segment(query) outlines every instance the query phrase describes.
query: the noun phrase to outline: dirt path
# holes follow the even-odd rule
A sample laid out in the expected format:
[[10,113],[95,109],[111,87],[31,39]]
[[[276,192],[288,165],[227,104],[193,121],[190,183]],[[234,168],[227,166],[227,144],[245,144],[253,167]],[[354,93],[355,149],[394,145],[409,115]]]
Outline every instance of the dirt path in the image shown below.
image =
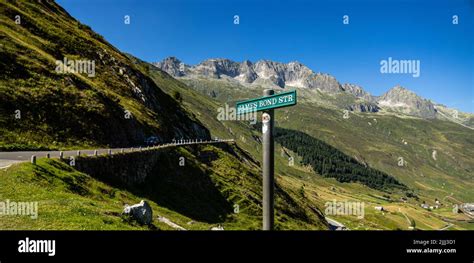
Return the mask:
[[164,223],[173,228],[177,230],[181,230],[186,231],[186,229],[178,225],[171,221],[167,218],[166,217],[158,216],[158,221]]
[[438,230],[446,230],[454,225],[450,223],[444,227]]

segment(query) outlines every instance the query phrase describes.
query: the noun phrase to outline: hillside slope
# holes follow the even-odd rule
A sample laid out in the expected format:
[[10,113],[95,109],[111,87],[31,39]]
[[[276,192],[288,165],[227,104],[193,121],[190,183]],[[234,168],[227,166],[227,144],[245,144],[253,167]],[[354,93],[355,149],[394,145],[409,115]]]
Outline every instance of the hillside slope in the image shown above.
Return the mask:
[[[393,155],[389,158],[379,154],[381,143],[391,143],[394,147],[407,148],[401,139],[395,139],[403,134],[413,135],[413,131],[429,122],[430,133],[448,131],[458,131],[461,136],[453,139],[462,142],[469,134],[468,130],[461,130],[455,124],[434,120],[427,122],[414,118],[400,118],[393,115],[381,113],[350,113],[349,119],[343,119],[343,106],[338,110],[314,100],[300,100],[297,106],[276,111],[276,126],[301,131],[342,151],[349,159],[353,159],[365,166],[369,166],[396,178],[400,182],[408,186],[408,191],[399,191],[395,189],[377,190],[358,183],[342,183],[330,178],[325,178],[306,165],[302,157],[277,142],[275,146],[275,170],[277,182],[285,189],[298,193],[300,197],[324,212],[325,202],[356,200],[366,203],[366,221],[349,216],[336,218],[352,229],[410,229],[406,216],[416,221],[417,229],[440,229],[445,227],[445,220],[455,223],[456,229],[472,229],[473,225],[466,220],[462,215],[450,214],[452,204],[457,204],[460,200],[469,201],[472,196],[471,180],[468,170],[458,167],[453,170],[445,166],[446,162],[440,162],[446,174],[442,176],[438,173],[428,176],[417,176],[412,167],[412,152],[406,152],[403,156],[410,169],[397,166],[398,159]],[[178,79],[188,84],[178,82],[174,85],[166,85],[165,91],[169,94],[180,94],[183,107],[193,112],[198,119],[208,127],[213,137],[234,138],[239,146],[244,149],[257,161],[261,161],[261,132],[258,124],[252,124],[248,121],[217,120],[218,112],[227,106],[232,108],[237,100],[261,96],[261,89],[242,89],[225,80],[216,80],[200,78],[191,80]],[[158,83],[166,83],[173,77],[155,67],[148,65],[150,76]],[[422,201],[433,204],[435,198],[443,198],[442,209],[434,211],[427,211],[419,207]],[[430,166],[432,162],[424,163],[422,159],[417,161],[416,166],[425,169]],[[378,213],[373,207],[382,205],[391,213]],[[328,100],[335,99],[321,92],[320,97]],[[470,158],[460,158],[464,165],[468,165]],[[438,152],[438,161],[444,160],[444,153]],[[383,137],[378,134],[381,127],[385,127]],[[389,159],[383,163],[377,162],[375,158]],[[417,140],[409,136],[408,145]],[[387,141],[391,133],[395,133],[393,138]],[[136,60],[138,64],[147,65],[142,61]],[[390,128],[384,126],[390,123]],[[416,128],[411,126],[416,123]],[[437,136],[433,139],[439,140]]]
[[[125,146],[141,144],[149,136],[156,136],[163,141],[170,141],[174,138],[209,138],[207,129],[180,107],[178,103],[159,88],[147,75],[142,68],[137,67],[123,54],[90,29],[73,18],[63,9],[52,1],[0,1],[0,8],[0,99],[0,149],[76,148],[94,145]],[[58,67],[57,61],[67,61],[63,65],[70,66],[69,62],[75,62],[76,67]]]
[[[474,134],[472,130],[455,123],[438,119],[425,119],[382,112],[349,112],[345,118],[345,103],[338,102],[340,98],[320,92],[317,100],[300,100],[297,106],[283,109],[276,111],[276,125],[283,128],[301,131],[334,147],[361,163],[381,171],[393,177],[413,190],[418,194],[427,195],[432,203],[435,198],[442,199],[451,194],[468,203],[474,195],[473,191],[474,151],[474,145],[472,139]],[[218,95],[214,97],[223,105],[235,106],[235,101],[260,96],[262,91],[258,88],[242,90],[242,86],[233,86],[231,82],[202,78],[200,79],[180,79],[198,92],[211,98],[213,93]],[[229,121],[223,123],[228,133],[230,129],[234,137],[242,147],[251,152],[258,159],[260,155],[259,148],[260,143],[254,136],[259,134],[259,129],[243,122]],[[215,118],[217,111],[217,106],[213,113]]]
[[[148,136],[156,136],[162,141],[186,138],[210,138],[209,130],[202,124],[192,108],[183,107],[181,98],[164,92],[183,84],[165,74],[152,76],[147,65],[140,63],[116,49],[88,27],[75,20],[63,9],[52,1],[1,1],[0,6],[0,144],[0,150],[89,148],[105,146],[120,147],[141,145]],[[101,174],[83,173],[57,160],[39,159],[37,165],[27,163],[17,164],[0,171],[0,200],[39,201],[39,220],[33,220],[26,217],[8,217],[0,223],[0,229],[148,229],[122,220],[120,214],[124,204],[136,203],[146,198],[157,213],[188,229],[207,229],[220,223],[226,229],[261,229],[261,171],[251,157],[237,146],[220,147],[200,146],[196,147],[177,147],[167,151],[160,162],[148,176],[147,183],[136,188],[102,179]],[[292,189],[276,184],[276,229],[328,229],[327,223],[318,209]],[[78,62],[93,66],[86,72],[77,69]],[[177,161],[181,157],[186,157],[186,165],[180,170]],[[161,229],[170,228],[155,218],[154,225]]]
[[[275,146],[275,166],[278,182],[286,189],[291,189],[304,195],[307,201],[324,211],[325,202],[356,200],[366,203],[366,221],[349,216],[336,218],[352,229],[410,229],[406,216],[414,220],[418,229],[440,229],[446,226],[446,221],[452,222],[456,229],[473,229],[474,224],[462,215],[449,213],[453,205],[472,201],[474,185],[473,170],[474,170],[472,130],[451,122],[436,119],[426,120],[381,112],[371,113],[349,112],[348,118],[344,118],[346,102],[340,102],[336,97],[320,92],[317,99],[298,99],[298,105],[276,111],[275,121],[277,127],[303,132],[335,148],[356,161],[389,175],[408,187],[408,192],[402,193],[398,191],[380,191],[355,183],[341,183],[333,179],[325,178],[306,165],[302,157],[277,142]],[[261,132],[258,125],[253,125],[246,121],[217,121],[218,112],[227,105],[233,107],[236,101],[261,96],[262,90],[258,88],[253,89],[236,86],[224,79],[217,80],[206,78],[184,79],[180,78],[183,84],[171,86],[164,90],[170,94],[177,92],[181,94],[184,107],[193,111],[200,120],[208,127],[213,137],[234,138],[238,144],[257,160],[261,160]],[[173,77],[156,68],[150,67],[150,74],[155,81]],[[433,206],[436,199],[442,200],[440,209],[430,211],[420,208],[422,201]],[[391,213],[376,212],[373,207],[382,205]]]
[[[107,229],[116,230],[139,229],[171,229],[157,218],[165,217],[184,228],[191,230],[204,230],[221,224],[226,230],[257,230],[261,228],[261,173],[255,164],[235,146],[229,145],[219,147],[203,145],[201,146],[175,147],[157,150],[161,152],[159,163],[141,185],[120,184],[116,182],[82,173],[58,160],[48,159],[40,159],[37,165],[26,163],[15,165],[6,170],[0,170],[0,200],[38,202],[38,219],[33,219],[27,216],[5,216],[0,222],[0,229],[33,229],[96,230]],[[275,195],[276,229],[284,230],[309,229],[329,229],[321,213],[305,199],[301,199],[296,191],[281,188],[277,183]],[[120,215],[124,205],[138,203],[142,198],[149,201],[154,212],[153,226],[149,228],[127,221]],[[98,157],[82,157],[104,166],[103,158],[119,158],[115,156],[100,156]],[[186,165],[177,168],[175,164],[179,157],[186,158]]]
[[353,158],[344,154],[333,147],[302,132],[275,127],[275,140],[284,147],[291,150],[302,157],[302,164],[309,165],[319,174],[326,177],[332,177],[341,182],[359,182],[372,188],[383,190],[391,188],[407,188],[401,184],[394,178],[384,173],[374,169],[366,165],[363,165]]

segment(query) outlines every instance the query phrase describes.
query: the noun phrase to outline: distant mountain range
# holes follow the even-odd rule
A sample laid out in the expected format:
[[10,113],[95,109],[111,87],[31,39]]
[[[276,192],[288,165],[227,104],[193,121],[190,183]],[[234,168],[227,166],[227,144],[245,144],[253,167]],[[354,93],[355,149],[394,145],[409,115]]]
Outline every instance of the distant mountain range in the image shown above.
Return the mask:
[[[215,102],[194,96],[193,100],[188,100],[191,88],[160,70],[149,70],[152,66],[120,51],[89,27],[76,20],[54,1],[0,1],[0,151],[19,151],[96,149],[117,147],[124,148],[144,146],[148,138],[155,137],[160,144],[180,139],[197,139],[224,138],[233,138],[221,122],[206,116],[206,111],[196,107],[190,108],[188,102],[201,106],[206,110],[218,106]],[[19,164],[11,168],[3,167],[0,172],[0,198],[27,199],[32,196],[42,196],[42,211],[56,211],[55,216],[43,216],[38,225],[13,217],[0,219],[0,229],[111,229],[164,230],[162,222],[157,221],[157,213],[189,229],[209,229],[218,223],[227,230],[236,229],[259,229],[261,222],[261,172],[256,159],[235,143],[218,145],[196,145],[192,147],[172,147],[133,154],[126,149],[124,155],[142,160],[152,158],[153,165],[147,161],[142,165],[135,163],[140,171],[140,186],[130,186],[133,170],[126,162],[136,162],[129,159],[109,165],[118,169],[124,182],[94,178],[92,170],[103,169],[106,161],[84,173],[55,158],[39,158],[34,167],[27,163]],[[275,185],[275,229],[328,229],[328,225],[317,205],[309,199],[302,199],[289,183],[278,181]],[[120,215],[124,203],[145,198],[154,209],[153,228],[131,224]],[[57,70],[58,61],[71,61],[75,64],[93,62],[94,75],[85,74],[79,70]],[[56,202],[58,196],[66,198],[72,202]],[[233,213],[234,204],[239,206],[239,213]],[[186,161],[186,165],[178,165],[178,158]],[[17,15],[21,16],[21,23],[17,23]],[[120,169],[123,164],[128,169]],[[214,117],[215,108],[210,116]],[[86,214],[80,211],[92,211]]]
[[176,78],[193,78],[224,79],[235,82],[246,87],[260,87],[280,89],[287,89],[291,88],[313,90],[336,96],[340,94],[352,94],[358,102],[347,107],[350,111],[375,112],[382,110],[429,119],[438,118],[448,119],[463,124],[472,124],[474,119],[473,114],[463,113],[432,102],[401,86],[396,86],[380,96],[373,96],[358,85],[348,83],[340,84],[336,78],[328,74],[316,73],[306,66],[298,62],[281,63],[267,60],[260,60],[254,63],[249,61],[237,62],[227,59],[208,59],[196,65],[185,64],[175,57],[168,57],[162,61],[152,64]]
[[293,87],[300,88],[319,89],[328,92],[339,92],[344,90],[335,78],[327,74],[314,73],[311,69],[298,62],[282,63],[265,60],[261,60],[254,63],[247,60],[241,63],[232,61],[228,59],[211,59],[204,61],[197,65],[191,66],[183,63],[178,59],[174,57],[170,57],[158,63],[154,63],[154,65],[175,77],[194,76],[199,76],[213,78],[232,78],[245,85],[250,85],[270,86],[282,88]]

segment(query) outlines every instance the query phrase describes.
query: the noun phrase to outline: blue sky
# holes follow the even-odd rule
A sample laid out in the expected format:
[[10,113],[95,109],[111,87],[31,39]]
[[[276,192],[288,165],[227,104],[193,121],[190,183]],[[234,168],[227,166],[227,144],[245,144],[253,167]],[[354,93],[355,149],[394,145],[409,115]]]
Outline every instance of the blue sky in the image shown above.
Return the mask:
[[[211,0],[200,1],[196,0],[57,0],[69,13],[83,23],[89,25],[116,47],[149,62],[159,61],[169,56],[176,56],[187,64],[195,64],[209,58],[227,58],[237,61],[266,59],[281,62],[299,61],[316,72],[330,73],[342,83],[356,83],[374,95],[380,95],[395,85],[401,85],[424,97],[463,111],[474,112],[474,0],[449,0],[443,1],[413,0],[377,1],[373,0],[353,1],[305,1],[301,0],[269,1],[230,0],[225,1]],[[380,61],[389,57],[396,59],[413,59],[421,61],[421,76],[414,79],[411,74],[380,74]],[[452,15],[459,15],[459,25],[452,25]],[[131,16],[131,25],[124,25],[124,15]],[[234,15],[240,15],[240,25],[234,25]],[[342,23],[344,14],[349,16],[349,26]]]

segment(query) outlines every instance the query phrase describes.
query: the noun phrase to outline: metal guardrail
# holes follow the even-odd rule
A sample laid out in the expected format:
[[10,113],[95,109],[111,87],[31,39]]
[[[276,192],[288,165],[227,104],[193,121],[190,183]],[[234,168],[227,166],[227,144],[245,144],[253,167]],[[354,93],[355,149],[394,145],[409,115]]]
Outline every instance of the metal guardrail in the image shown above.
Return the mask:
[[[213,140],[191,139],[183,139],[177,140],[172,142],[160,144],[152,146],[148,146],[144,147],[142,146],[126,148],[121,148],[107,149],[105,150],[107,155],[111,155],[121,153],[126,153],[143,151],[163,148],[170,147],[191,145],[200,144],[209,144],[224,143],[235,142],[235,139],[217,139]],[[68,156],[99,156],[99,150],[77,150],[75,154]],[[36,164],[37,155],[32,155],[30,159],[31,163]],[[58,158],[62,159],[66,157],[64,157],[64,152],[60,150]],[[45,157],[50,158],[52,154],[47,153]],[[86,152],[92,152],[91,154],[87,155]]]

